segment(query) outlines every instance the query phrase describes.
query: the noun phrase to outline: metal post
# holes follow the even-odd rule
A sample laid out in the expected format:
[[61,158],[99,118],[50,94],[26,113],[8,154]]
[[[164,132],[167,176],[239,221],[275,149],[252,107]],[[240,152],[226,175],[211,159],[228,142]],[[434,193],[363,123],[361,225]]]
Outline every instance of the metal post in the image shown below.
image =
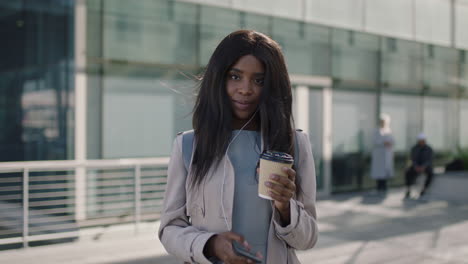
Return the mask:
[[457,93],[457,97],[455,99],[455,112],[454,123],[456,124],[456,128],[454,132],[454,141],[452,141],[452,146],[450,146],[454,149],[461,148],[460,135],[461,118],[461,102],[462,98],[460,94],[461,93]]
[[[75,4],[75,159],[83,164],[86,159],[86,103],[87,81],[85,69],[86,65],[86,1],[82,0],[77,0]],[[75,193],[75,219],[78,221],[86,219],[86,169],[83,165],[78,167],[75,170],[75,182],[76,186]]]
[[383,58],[383,47],[384,49],[383,41],[383,37],[379,37],[379,45],[377,53],[377,90],[376,105],[376,109],[375,124],[379,124],[380,116],[380,115],[382,111],[382,100],[383,82],[382,77],[383,61],[382,56]]
[[424,128],[425,122],[425,116],[424,114],[425,112],[426,96],[424,92],[425,91],[421,92],[421,96],[420,113],[419,113],[421,116],[419,131],[418,133],[420,132],[424,132],[427,136],[428,131],[425,131],[425,126]]
[[425,54],[425,46],[421,43],[420,46],[421,60],[422,67],[421,68],[421,89],[420,94],[421,100],[420,109],[420,113],[419,113],[421,117],[420,122],[419,132],[423,132],[427,134],[427,131],[424,131],[425,117],[424,115],[425,111],[425,99],[427,91],[426,92],[427,85],[426,87],[425,76],[425,65],[426,61]]
[[23,172],[23,246],[24,248],[28,248],[29,222],[29,169],[25,168]]
[[141,165],[137,164],[136,166],[135,164],[134,179],[134,198],[135,210],[134,214],[135,214],[134,218],[135,224],[135,234],[139,233],[138,232],[139,226],[141,219]]

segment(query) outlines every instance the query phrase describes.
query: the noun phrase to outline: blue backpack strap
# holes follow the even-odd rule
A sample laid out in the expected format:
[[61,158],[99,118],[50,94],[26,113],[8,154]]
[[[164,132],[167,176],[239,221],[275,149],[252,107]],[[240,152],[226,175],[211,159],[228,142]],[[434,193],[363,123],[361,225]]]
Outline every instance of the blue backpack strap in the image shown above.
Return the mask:
[[191,160],[193,149],[194,134],[194,130],[190,130],[183,133],[182,137],[182,150],[184,165],[187,172],[188,172]]

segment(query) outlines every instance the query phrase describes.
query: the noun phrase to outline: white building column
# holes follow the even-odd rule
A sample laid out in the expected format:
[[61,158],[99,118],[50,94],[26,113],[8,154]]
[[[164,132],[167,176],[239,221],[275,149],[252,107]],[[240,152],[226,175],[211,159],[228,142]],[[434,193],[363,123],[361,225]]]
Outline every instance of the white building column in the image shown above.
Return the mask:
[[297,84],[295,96],[296,106],[294,110],[295,112],[296,127],[302,129],[309,134],[309,92],[310,87],[316,87],[321,89],[322,93],[322,100],[323,104],[322,115],[322,146],[323,172],[322,170],[324,184],[323,189],[316,194],[319,196],[328,196],[331,192],[331,181],[332,139],[332,80],[330,77],[320,76],[296,75],[291,75],[291,83]]
[[86,109],[87,79],[85,70],[86,66],[86,0],[75,0],[75,34],[74,38],[75,48],[75,160],[82,165],[78,166],[75,171],[75,217],[77,221],[86,219],[86,169],[83,165],[86,160]]
[[323,109],[323,119],[322,142],[323,168],[323,172],[324,186],[323,191],[326,195],[331,194],[331,179],[332,175],[331,171],[332,149],[332,95],[331,82],[329,86],[325,86],[322,91]]
[[309,89],[308,87],[303,85],[298,85],[300,86],[296,86],[296,96],[295,94],[296,101],[296,105],[295,103],[296,109],[295,108],[296,113],[296,118],[295,122],[296,124],[296,128],[302,129],[304,132],[309,133]]

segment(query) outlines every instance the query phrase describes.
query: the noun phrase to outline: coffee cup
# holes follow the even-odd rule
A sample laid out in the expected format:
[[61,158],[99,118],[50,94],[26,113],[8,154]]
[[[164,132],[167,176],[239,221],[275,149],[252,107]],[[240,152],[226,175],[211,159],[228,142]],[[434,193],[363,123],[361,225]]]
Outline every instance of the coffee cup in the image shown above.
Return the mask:
[[290,154],[282,152],[274,151],[264,151],[260,156],[259,182],[258,189],[258,196],[265,199],[273,200],[269,193],[272,189],[264,185],[266,181],[277,182],[269,178],[271,174],[275,174],[281,177],[289,177],[282,169],[283,167],[287,167],[291,168],[293,164],[294,160]]

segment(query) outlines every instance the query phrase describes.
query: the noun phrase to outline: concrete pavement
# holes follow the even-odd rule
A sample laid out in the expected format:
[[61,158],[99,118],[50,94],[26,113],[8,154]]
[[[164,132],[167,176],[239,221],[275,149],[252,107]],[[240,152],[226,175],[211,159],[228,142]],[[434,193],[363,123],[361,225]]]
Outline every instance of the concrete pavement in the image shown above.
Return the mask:
[[[414,263],[443,264],[468,263],[468,203],[458,203],[434,200],[429,197],[426,201],[418,200],[403,200],[403,189],[393,189],[385,197],[362,193],[339,194],[318,201],[317,205],[320,233],[318,245],[313,249],[297,253],[302,263],[338,264],[369,263]],[[111,264],[146,264],[153,263],[170,264],[181,263],[173,257],[168,255],[156,237],[158,222],[144,223],[140,226],[138,235],[134,234],[133,226],[113,226],[106,228],[95,228],[82,231],[82,238],[77,242],[0,252],[0,264],[8,264],[45,263],[50,264],[61,263]]]

